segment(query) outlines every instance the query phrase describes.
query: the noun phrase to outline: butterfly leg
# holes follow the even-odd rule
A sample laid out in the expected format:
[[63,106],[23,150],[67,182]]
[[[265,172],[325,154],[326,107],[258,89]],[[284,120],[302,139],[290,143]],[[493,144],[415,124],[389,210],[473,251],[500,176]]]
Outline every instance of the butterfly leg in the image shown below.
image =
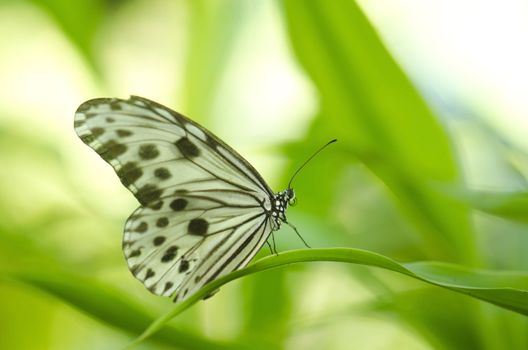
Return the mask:
[[266,241],[266,243],[270,251],[270,254],[273,255],[274,253],[272,247],[268,241]]
[[311,246],[309,246],[300,234],[295,226],[287,221],[284,222],[291,227],[295,232],[299,238],[300,238],[303,243],[307,248],[311,248]]
[[273,245],[273,250],[275,255],[278,256],[278,253],[276,249],[276,245],[275,241],[274,234],[275,233],[271,232],[272,241]]

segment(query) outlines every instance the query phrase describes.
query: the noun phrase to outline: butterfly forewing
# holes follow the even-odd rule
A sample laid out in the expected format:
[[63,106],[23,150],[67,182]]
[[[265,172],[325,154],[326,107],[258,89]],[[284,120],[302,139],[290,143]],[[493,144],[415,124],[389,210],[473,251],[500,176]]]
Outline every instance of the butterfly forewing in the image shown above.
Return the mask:
[[236,152],[205,129],[182,115],[154,102],[138,97],[132,97],[128,100],[112,99],[93,99],[81,105],[75,114],[75,129],[80,138],[113,166],[122,183],[135,195],[141,205],[126,221],[122,247],[130,270],[153,293],[167,296],[176,294],[176,302],[185,299],[207,283],[222,275],[246,265],[264,243],[272,230],[270,214],[273,193],[255,169]]

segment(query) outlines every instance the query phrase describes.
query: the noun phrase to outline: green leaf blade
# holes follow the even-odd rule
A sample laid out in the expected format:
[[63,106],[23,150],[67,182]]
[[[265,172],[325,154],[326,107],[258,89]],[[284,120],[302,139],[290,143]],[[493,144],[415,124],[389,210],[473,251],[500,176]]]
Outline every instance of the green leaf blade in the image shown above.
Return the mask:
[[165,323],[228,282],[242,277],[246,275],[295,263],[324,261],[329,262],[339,262],[376,267],[402,274],[424,282],[488,302],[503,308],[528,316],[528,273],[507,271],[489,271],[472,269],[459,265],[443,263],[425,262],[401,264],[385,256],[364,250],[347,248],[328,248],[326,249],[309,249],[288,251],[276,256],[266,257],[241,270],[235,271],[207,285],[191,297],[182,303],[177,305],[170,311],[151,324],[135,342],[140,342],[156,333]]
[[[432,189],[432,183],[455,184],[459,181],[459,172],[449,137],[444,129],[413,85],[391,56],[359,7],[355,2],[338,3],[318,0],[309,2],[285,1],[284,6],[291,42],[298,58],[318,89],[321,100],[321,115],[315,122],[320,127],[312,128],[307,140],[321,140],[321,130],[340,140],[341,147],[349,153],[348,159],[357,157],[377,176],[383,181],[394,195],[423,238],[423,249],[431,259],[473,263],[475,259],[473,231],[470,223],[468,208],[462,203]],[[304,186],[308,186],[314,180],[305,175]],[[336,165],[327,172],[337,174]],[[332,192],[332,188],[324,188],[327,192]],[[313,203],[313,207],[317,208],[318,203]]]

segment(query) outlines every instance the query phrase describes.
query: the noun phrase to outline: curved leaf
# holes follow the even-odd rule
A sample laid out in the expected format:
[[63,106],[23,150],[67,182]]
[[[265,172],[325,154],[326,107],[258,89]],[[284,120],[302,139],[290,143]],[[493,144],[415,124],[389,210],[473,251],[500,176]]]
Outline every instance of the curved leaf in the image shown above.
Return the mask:
[[459,265],[433,262],[420,262],[401,264],[387,257],[365,250],[346,248],[329,248],[327,249],[312,249],[294,250],[282,253],[277,256],[268,256],[241,270],[235,271],[207,285],[190,298],[177,305],[170,311],[156,320],[145,331],[133,344],[136,344],[154,334],[170,320],[226,283],[246,275],[294,263],[316,261],[326,261],[343,262],[377,267],[400,273],[419,280],[482,300],[524,315],[528,315],[528,273],[507,271],[491,271],[470,269]]
[[528,224],[528,192],[524,191],[516,192],[493,192],[489,191],[454,190],[447,193],[451,193],[456,197],[467,202],[474,208],[492,215],[498,216],[506,219]]

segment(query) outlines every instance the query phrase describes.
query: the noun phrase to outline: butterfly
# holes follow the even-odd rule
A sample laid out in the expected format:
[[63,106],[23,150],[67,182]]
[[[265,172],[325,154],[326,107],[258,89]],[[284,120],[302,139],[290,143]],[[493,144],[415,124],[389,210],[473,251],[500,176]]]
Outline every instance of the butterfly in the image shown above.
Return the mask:
[[98,98],[87,101],[80,105],[75,114],[74,128],[81,140],[95,151],[114,168],[123,185],[132,192],[141,205],[126,220],[122,244],[124,255],[130,271],[153,294],[173,297],[175,302],[182,302],[208,283],[232,271],[245,267],[265,243],[272,232],[278,230],[282,223],[288,223],[285,210],[295,202],[295,193],[289,184],[287,189],[277,193],[273,192],[254,167],[232,148],[199,124],[165,106],[141,97],[132,96],[127,100],[112,98]]

